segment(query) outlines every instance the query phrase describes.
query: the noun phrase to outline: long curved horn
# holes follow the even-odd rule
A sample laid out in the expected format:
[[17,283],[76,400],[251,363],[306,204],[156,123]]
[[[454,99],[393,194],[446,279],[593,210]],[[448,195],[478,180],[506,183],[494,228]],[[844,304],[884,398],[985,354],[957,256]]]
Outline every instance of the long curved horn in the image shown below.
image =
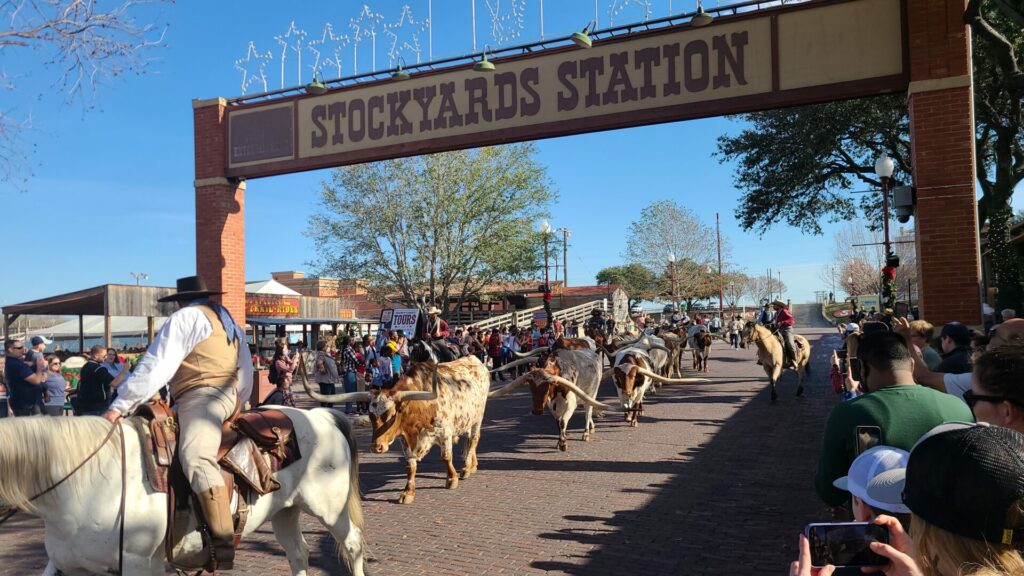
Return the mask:
[[545,374],[546,378],[564,387],[573,392],[584,402],[589,405],[600,410],[610,410],[612,407],[593,398],[587,394],[574,383],[562,377],[548,374]]
[[501,388],[491,391],[488,395],[489,398],[504,396],[510,393],[527,382],[532,373],[533,372],[527,372],[519,377],[515,380]]
[[535,361],[536,357],[531,356],[518,359],[508,364],[503,365],[497,368],[493,368],[488,371],[490,372],[502,372],[522,365],[529,364]]
[[648,350],[652,350],[656,349],[665,351],[665,352],[669,354],[673,353],[666,347],[661,345],[653,344],[649,346]]
[[670,384],[702,383],[708,383],[712,381],[705,378],[680,378],[674,379],[659,375],[649,370],[638,367],[638,372],[655,380],[663,383]]
[[393,398],[395,402],[406,401],[427,401],[434,400],[438,397],[439,377],[437,369],[435,368],[432,380],[432,390],[428,392],[427,391],[409,390],[400,391],[394,394]]
[[355,392],[326,395],[312,389],[308,381],[303,355],[299,353],[299,364],[300,380],[306,392],[310,397],[319,402],[332,404],[352,402],[369,402],[371,398],[370,392]]
[[550,347],[539,347],[525,353],[515,352],[512,353],[518,358],[527,358],[535,356],[543,352],[547,351]]

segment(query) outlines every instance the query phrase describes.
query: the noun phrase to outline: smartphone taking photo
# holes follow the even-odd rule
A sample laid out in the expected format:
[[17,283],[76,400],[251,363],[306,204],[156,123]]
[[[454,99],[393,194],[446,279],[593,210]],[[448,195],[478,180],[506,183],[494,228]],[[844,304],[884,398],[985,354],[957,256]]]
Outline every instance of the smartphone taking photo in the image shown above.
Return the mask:
[[819,568],[828,565],[839,567],[871,567],[886,566],[889,560],[871,551],[869,546],[871,542],[889,543],[888,527],[862,522],[851,523],[814,523],[806,525],[805,534],[809,542],[813,567]]

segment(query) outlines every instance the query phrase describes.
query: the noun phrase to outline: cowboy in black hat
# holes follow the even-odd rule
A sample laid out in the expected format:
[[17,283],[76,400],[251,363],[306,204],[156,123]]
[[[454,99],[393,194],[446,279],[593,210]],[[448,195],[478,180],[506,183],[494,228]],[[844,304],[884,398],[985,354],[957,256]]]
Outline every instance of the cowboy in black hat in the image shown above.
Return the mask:
[[224,292],[209,290],[201,276],[178,279],[176,293],[160,298],[158,302],[176,302],[180,308],[168,318],[131,376],[118,389],[118,398],[103,417],[115,423],[124,415],[132,413],[140,404],[147,402],[166,385],[176,404],[179,423],[178,453],[184,473],[197,497],[211,535],[214,553],[206,569],[211,570],[231,570],[234,556],[232,515],[230,509],[230,495],[220,474],[217,457],[223,423],[233,416],[248,396],[252,384],[253,368],[244,331],[222,305],[208,301],[209,297]]

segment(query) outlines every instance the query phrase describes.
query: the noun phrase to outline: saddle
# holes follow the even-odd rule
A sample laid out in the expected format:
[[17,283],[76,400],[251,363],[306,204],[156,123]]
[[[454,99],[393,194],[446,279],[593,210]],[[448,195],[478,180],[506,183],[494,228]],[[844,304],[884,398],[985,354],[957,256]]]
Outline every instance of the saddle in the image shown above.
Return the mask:
[[[234,543],[237,548],[247,519],[250,503],[258,495],[264,495],[281,488],[273,474],[301,458],[291,420],[280,410],[258,409],[241,413],[224,423],[218,461],[228,492],[236,497],[238,505],[234,516],[235,534]],[[176,450],[178,427],[176,415],[165,401],[156,401],[141,406],[130,421],[142,440],[143,466],[148,483],[155,491],[168,494],[168,519],[166,549],[168,561],[175,565],[175,552],[181,549],[182,542],[193,530],[189,527],[202,528],[206,525],[198,505],[191,505],[194,499],[191,487],[183,472]],[[202,567],[187,564],[180,567],[191,569]]]

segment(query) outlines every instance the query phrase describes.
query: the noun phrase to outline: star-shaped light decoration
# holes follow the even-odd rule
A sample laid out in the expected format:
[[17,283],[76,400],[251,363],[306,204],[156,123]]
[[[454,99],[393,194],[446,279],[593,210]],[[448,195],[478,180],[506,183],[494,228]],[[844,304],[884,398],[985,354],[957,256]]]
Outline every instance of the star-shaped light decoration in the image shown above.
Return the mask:
[[358,49],[363,40],[369,38],[371,41],[371,70],[376,70],[376,40],[378,33],[378,27],[384,19],[384,15],[372,11],[369,6],[364,4],[360,13],[357,17],[350,20],[349,26],[353,32],[351,39],[353,47],[353,72],[358,74]]
[[650,18],[652,14],[652,4],[651,0],[613,0],[609,8],[609,25],[614,27],[616,18],[626,9],[632,6],[640,9],[642,15],[640,19],[641,22],[647,22]]
[[484,0],[491,19],[491,34],[493,41],[497,44],[502,44],[521,36],[524,28],[524,17],[526,0],[509,0],[505,3],[508,10],[503,12],[501,8],[501,0]]
[[384,24],[384,32],[387,36],[389,41],[388,49],[389,67],[393,66],[396,61],[405,53],[411,53],[415,58],[416,63],[420,63],[422,50],[419,40],[419,35],[430,25],[429,20],[415,20],[409,5],[404,5],[397,21],[393,23]]
[[[342,50],[350,44],[348,35],[335,35],[332,23],[325,23],[321,36],[309,41],[307,48],[313,55],[313,62],[311,66],[314,75],[322,79],[326,77],[333,78],[342,78]],[[327,70],[327,73],[322,73],[321,70]]]
[[256,84],[261,88],[261,92],[268,92],[268,85],[265,70],[266,63],[272,59],[272,54],[269,50],[264,53],[259,52],[256,48],[254,42],[250,41],[247,47],[247,51],[244,57],[235,60],[234,65],[235,69],[241,72],[242,76],[241,85],[241,94],[246,94],[251,86]]
[[293,20],[285,34],[274,36],[274,40],[277,41],[281,48],[281,88],[283,89],[289,85],[286,81],[285,69],[287,57],[289,52],[294,52],[297,57],[297,64],[296,69],[297,75],[295,85],[300,85],[303,83],[302,78],[302,53],[305,48],[305,38],[307,34],[305,31],[297,27]]

